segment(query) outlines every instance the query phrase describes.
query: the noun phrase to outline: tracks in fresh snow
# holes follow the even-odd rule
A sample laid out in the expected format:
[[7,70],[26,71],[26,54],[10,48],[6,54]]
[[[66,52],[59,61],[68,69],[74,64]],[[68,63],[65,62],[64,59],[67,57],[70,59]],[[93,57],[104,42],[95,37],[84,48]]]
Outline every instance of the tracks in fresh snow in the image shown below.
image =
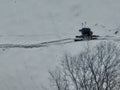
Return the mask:
[[45,42],[34,44],[23,44],[25,45],[21,44],[0,44],[0,48],[34,48],[45,47],[53,45],[60,45],[68,43],[70,43],[74,42],[74,39],[70,38],[66,38],[68,39],[63,39],[51,41]]
[[[67,39],[62,39],[58,40],[48,41],[35,44],[0,44],[0,48],[34,48],[47,47],[53,45],[60,45],[70,43],[76,42],[75,41],[74,42],[75,38],[65,38]],[[100,36],[96,39],[94,40],[107,40],[120,41],[120,37],[110,36]],[[83,40],[78,40],[81,41]]]

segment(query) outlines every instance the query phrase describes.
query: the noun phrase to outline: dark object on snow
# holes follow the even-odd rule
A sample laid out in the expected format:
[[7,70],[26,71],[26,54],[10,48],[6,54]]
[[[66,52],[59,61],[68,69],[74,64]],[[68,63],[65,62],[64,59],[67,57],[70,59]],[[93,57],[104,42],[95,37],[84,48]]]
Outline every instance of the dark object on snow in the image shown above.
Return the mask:
[[118,34],[118,31],[116,31],[115,34]]
[[76,36],[75,37],[74,41],[78,41],[91,40],[95,40],[99,39],[97,38],[101,36],[97,35],[93,35],[93,33],[90,28],[85,27],[81,29],[79,29],[79,33],[80,31],[82,35]]
[[92,35],[93,33],[90,28],[83,28],[79,30],[81,32],[83,39],[91,40],[92,39]]

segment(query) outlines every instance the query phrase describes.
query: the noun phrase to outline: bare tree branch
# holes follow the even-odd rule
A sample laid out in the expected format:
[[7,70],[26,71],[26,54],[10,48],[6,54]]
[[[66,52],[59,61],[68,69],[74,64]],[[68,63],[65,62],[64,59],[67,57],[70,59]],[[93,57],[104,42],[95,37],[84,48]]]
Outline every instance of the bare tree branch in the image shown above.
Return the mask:
[[54,83],[57,88],[57,90],[120,90],[120,54],[120,50],[114,43],[108,42],[101,42],[100,44],[95,47],[91,50],[86,49],[85,51],[80,53],[80,54],[75,56],[69,55],[65,55],[63,59],[62,61],[61,59],[61,68],[58,69],[58,68],[54,71],[50,71],[50,75]]

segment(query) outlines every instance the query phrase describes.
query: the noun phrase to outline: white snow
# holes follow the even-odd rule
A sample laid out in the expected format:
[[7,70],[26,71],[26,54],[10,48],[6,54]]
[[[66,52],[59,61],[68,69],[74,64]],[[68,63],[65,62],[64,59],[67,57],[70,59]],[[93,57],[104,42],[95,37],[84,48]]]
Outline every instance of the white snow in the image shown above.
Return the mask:
[[[92,30],[95,34],[105,36],[105,35],[116,36],[118,37],[120,34],[120,9],[119,11],[120,5],[120,0],[0,0],[0,44],[12,43],[13,44],[26,44],[37,43],[65,38],[74,38],[74,36],[79,35],[78,29],[81,28],[81,23],[86,21],[87,22],[87,26],[91,27]],[[61,58],[64,54],[64,53],[68,53],[77,54],[83,50],[83,48],[87,47],[87,45],[91,46],[95,46],[96,44],[100,42],[101,41],[92,41],[88,42],[84,41],[84,42],[71,43],[59,45],[52,45],[47,47],[33,48],[29,49],[19,48],[14,48],[0,49],[0,90],[42,90],[41,86],[43,86],[47,87],[49,83],[49,78],[48,80],[49,75],[48,70],[53,68],[58,65]],[[117,35],[113,34],[118,30],[119,31]]]

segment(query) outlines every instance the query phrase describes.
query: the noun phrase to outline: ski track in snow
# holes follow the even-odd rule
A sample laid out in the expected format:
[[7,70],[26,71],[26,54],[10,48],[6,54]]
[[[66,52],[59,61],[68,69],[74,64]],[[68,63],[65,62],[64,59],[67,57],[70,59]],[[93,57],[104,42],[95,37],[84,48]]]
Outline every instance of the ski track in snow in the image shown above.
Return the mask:
[[[40,48],[40,47],[47,47],[52,45],[62,45],[62,44],[75,43],[74,38],[66,38],[66,39],[54,40],[54,41],[46,41],[46,42],[38,43],[38,44],[0,44],[0,48]],[[120,41],[120,37],[114,37],[114,36],[105,36],[103,37],[101,36],[101,37],[99,37],[98,39],[95,39],[94,41],[101,40],[102,41],[102,40],[113,40],[113,41]],[[83,40],[83,41],[86,41],[86,40]],[[77,42],[80,42],[80,41],[77,41]],[[81,40],[82,41],[82,40]],[[91,40],[90,40],[91,41]],[[93,40],[92,40],[93,41]]]
[[52,41],[44,42],[36,44],[24,44],[26,45],[20,44],[0,44],[0,48],[34,48],[47,47],[51,45],[58,45],[63,44],[70,43],[74,42],[74,39],[68,38],[66,39],[64,39]]

